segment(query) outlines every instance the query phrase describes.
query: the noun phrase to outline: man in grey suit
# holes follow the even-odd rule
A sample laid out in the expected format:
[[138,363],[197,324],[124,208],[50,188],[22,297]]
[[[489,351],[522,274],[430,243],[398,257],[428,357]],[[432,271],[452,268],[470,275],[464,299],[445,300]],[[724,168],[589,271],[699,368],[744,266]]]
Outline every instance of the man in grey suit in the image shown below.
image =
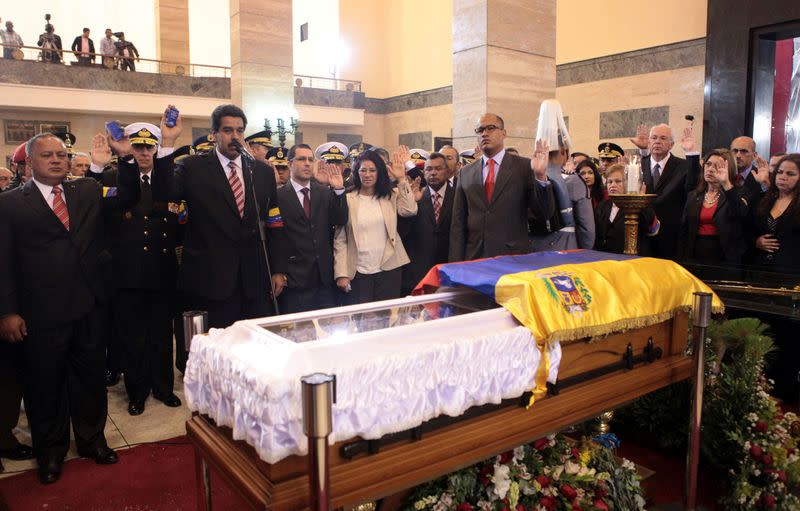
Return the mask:
[[547,146],[538,142],[533,160],[507,153],[503,145],[506,135],[503,119],[495,114],[488,113],[481,116],[475,131],[478,136],[483,156],[462,169],[456,185],[450,236],[449,261],[458,261],[530,252],[527,233],[529,210],[534,218],[550,218],[554,211],[554,200],[552,188],[547,177]]

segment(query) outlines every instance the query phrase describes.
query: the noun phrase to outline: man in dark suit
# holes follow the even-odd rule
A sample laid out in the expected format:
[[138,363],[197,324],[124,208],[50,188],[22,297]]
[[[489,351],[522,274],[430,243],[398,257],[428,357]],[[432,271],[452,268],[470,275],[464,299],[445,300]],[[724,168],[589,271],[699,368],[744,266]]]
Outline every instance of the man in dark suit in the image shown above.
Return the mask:
[[334,164],[322,164],[317,172],[316,181],[312,180],[312,171],[314,156],[312,149],[307,144],[299,144],[289,149],[288,158],[291,175],[289,182],[278,189],[278,202],[282,215],[288,246],[288,285],[281,297],[281,311],[287,313],[321,309],[335,306],[332,245],[334,228],[347,224],[348,212],[343,179],[340,171]]
[[683,210],[688,192],[696,186],[699,169],[699,157],[693,150],[693,137],[691,151],[685,151],[692,156],[691,161],[672,155],[670,151],[675,144],[671,127],[665,124],[659,124],[650,129],[648,144],[649,155],[642,158],[641,167],[647,194],[658,194],[653,206],[661,225],[660,233],[652,239],[653,256],[674,260],[677,256],[679,234]]
[[429,157],[424,168],[425,179],[427,184],[417,201],[418,211],[416,216],[405,219],[409,224],[407,232],[403,237],[403,243],[411,262],[403,267],[402,293],[407,296],[434,265],[448,262],[450,229],[455,190],[449,183],[450,169],[444,153],[434,152]]
[[71,48],[72,51],[75,55],[80,65],[88,65],[96,60],[94,44],[90,36],[90,28],[84,28],[82,34],[82,35],[76,37],[73,42]]
[[[192,308],[209,311],[209,327],[226,327],[238,320],[275,314],[271,295],[279,296],[287,283],[286,268],[287,263],[285,234],[277,197],[275,173],[262,162],[241,156],[238,149],[244,141],[246,117],[243,111],[234,105],[222,105],[213,110],[211,122],[217,148],[207,154],[188,156],[173,169],[154,168],[152,182],[154,200],[174,202],[186,201],[189,214],[184,233],[182,259],[177,285],[186,295]],[[265,238],[263,245],[260,236],[262,225]],[[268,254],[268,266],[264,256],[265,250]]]
[[[7,342],[21,343],[26,366],[26,406],[41,483],[52,483],[59,478],[63,459],[69,447],[70,417],[79,455],[93,458],[99,465],[117,462],[116,453],[108,447],[104,436],[107,402],[104,382],[105,352],[104,340],[98,334],[100,322],[97,311],[109,298],[111,257],[105,248],[103,210],[107,207],[128,207],[138,201],[140,193],[135,174],[121,173],[116,197],[105,199],[97,182],[90,179],[65,180],[68,171],[67,152],[63,142],[52,134],[40,134],[27,142],[27,164],[32,168],[33,179],[20,188],[0,195],[0,260],[6,262],[0,268],[0,338]],[[104,137],[98,134],[93,151],[110,153]]]
[[547,149],[538,141],[533,164],[530,159],[506,153],[504,146],[506,134],[503,120],[498,115],[489,113],[482,115],[475,130],[479,138],[482,157],[462,169],[455,190],[449,249],[449,261],[458,261],[512,254],[521,254],[530,252],[528,237],[528,215],[529,209],[536,218],[549,218],[553,215],[554,201],[552,188],[547,179]]
[[[113,259],[115,295],[112,301],[114,340],[121,353],[121,360],[129,402],[128,413],[135,416],[143,413],[147,396],[152,392],[154,397],[170,407],[179,407],[182,401],[173,393],[172,302],[174,298],[178,264],[176,255],[179,233],[177,205],[152,199],[151,177],[161,136],[161,129],[149,123],[134,123],[124,128],[127,136],[125,149],[121,151],[118,167],[138,174],[141,191],[141,200],[131,208],[112,212],[108,215],[109,243]],[[103,185],[110,187],[117,187],[119,171],[112,170],[103,174]],[[172,145],[173,139],[166,143]]]
[[[755,142],[752,138],[745,136],[734,138],[730,145],[730,149],[735,158],[737,166],[737,172],[733,184],[737,187],[744,187],[746,200],[752,205],[757,204],[759,198],[762,193],[766,192],[769,187],[769,171],[768,164],[765,160],[761,159],[756,151],[756,146]],[[758,167],[759,159],[761,164],[761,168]]]

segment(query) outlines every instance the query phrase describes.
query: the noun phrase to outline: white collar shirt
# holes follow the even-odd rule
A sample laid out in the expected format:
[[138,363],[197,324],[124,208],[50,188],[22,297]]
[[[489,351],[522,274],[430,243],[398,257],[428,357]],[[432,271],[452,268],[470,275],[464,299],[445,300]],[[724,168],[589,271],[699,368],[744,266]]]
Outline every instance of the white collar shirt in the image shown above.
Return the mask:
[[659,180],[661,175],[663,175],[664,170],[669,159],[672,154],[668,152],[666,156],[661,160],[659,161],[655,161],[651,153],[651,174],[657,163],[659,166]]
[[302,189],[309,189],[309,202],[311,198],[310,191],[311,191],[310,182],[306,185],[303,185],[297,182],[292,178],[290,178],[290,182],[296,194],[301,205],[303,204],[304,196]]
[[496,180],[506,151],[507,150],[503,149],[490,158],[484,155],[482,158],[483,167],[482,170],[482,182],[486,183],[485,182],[488,175],[489,169],[489,161],[490,159],[495,161],[495,182]]
[[[51,209],[53,209],[54,195],[52,192],[54,186],[44,184],[38,181],[33,177],[32,180],[36,186]],[[61,187],[62,191],[62,198],[66,205],[66,195],[63,191],[64,188],[62,183]]]
[[225,173],[226,179],[230,179],[231,174],[231,170],[228,163],[232,162],[236,165],[235,170],[238,177],[243,187],[245,182],[243,176],[243,172],[241,163],[241,155],[237,156],[234,160],[231,160],[224,155],[215,147],[215,151],[221,165]]

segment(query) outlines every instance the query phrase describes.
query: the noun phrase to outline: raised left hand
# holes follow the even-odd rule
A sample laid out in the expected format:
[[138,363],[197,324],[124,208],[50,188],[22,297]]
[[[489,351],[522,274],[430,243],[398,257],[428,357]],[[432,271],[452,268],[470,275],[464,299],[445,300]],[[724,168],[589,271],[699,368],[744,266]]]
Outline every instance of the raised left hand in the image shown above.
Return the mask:
[[540,140],[536,140],[534,153],[531,159],[531,167],[534,173],[536,179],[543,181],[547,179],[547,169],[549,158],[549,145],[546,141]]
[[421,177],[417,176],[411,183],[411,188],[412,192],[415,202],[419,202],[422,198],[424,194],[424,190],[421,185]]
[[160,128],[162,137],[161,144],[162,147],[175,147],[175,142],[182,132],[182,117],[179,111],[179,113],[174,127],[168,127],[166,124],[166,117],[169,109],[175,106],[170,104],[161,116]]
[[288,279],[286,275],[281,273],[276,273],[272,275],[272,282],[273,292],[276,298],[281,294],[286,287],[288,283]]
[[681,140],[681,145],[685,153],[691,152],[695,152],[695,140],[693,132],[693,125],[689,125],[683,129],[683,136]]

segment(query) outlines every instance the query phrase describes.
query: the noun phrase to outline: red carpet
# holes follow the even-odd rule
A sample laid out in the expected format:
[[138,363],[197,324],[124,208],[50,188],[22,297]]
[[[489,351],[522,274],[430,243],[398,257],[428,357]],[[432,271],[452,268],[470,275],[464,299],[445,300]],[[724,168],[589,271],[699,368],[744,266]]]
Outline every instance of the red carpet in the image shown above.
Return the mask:
[[[196,510],[194,451],[185,436],[154,444],[145,444],[125,450],[119,450],[119,463],[109,466],[100,466],[89,460],[77,459],[65,463],[60,481],[45,487],[39,483],[35,471],[26,472],[16,476],[0,479],[0,510],[19,511],[47,510],[104,511],[173,511]],[[246,506],[238,501],[238,497],[212,474],[213,503],[215,511],[241,510]]]
[[[120,459],[116,465],[100,466],[82,458],[65,463],[61,479],[53,485],[43,486],[38,481],[34,470],[0,480],[0,511],[64,510],[89,511],[121,510],[132,511],[179,511],[196,509],[195,463],[193,450],[185,436],[157,443],[141,445],[131,449],[118,451]],[[638,439],[627,441],[623,438],[623,447],[618,454],[656,471],[648,487],[648,503],[655,505],[681,501],[683,493],[685,460],[682,454],[674,456],[642,446],[649,444]],[[245,504],[212,473],[213,504],[215,511],[244,510]],[[713,477],[701,473],[700,489],[701,505],[713,510],[719,493]]]

